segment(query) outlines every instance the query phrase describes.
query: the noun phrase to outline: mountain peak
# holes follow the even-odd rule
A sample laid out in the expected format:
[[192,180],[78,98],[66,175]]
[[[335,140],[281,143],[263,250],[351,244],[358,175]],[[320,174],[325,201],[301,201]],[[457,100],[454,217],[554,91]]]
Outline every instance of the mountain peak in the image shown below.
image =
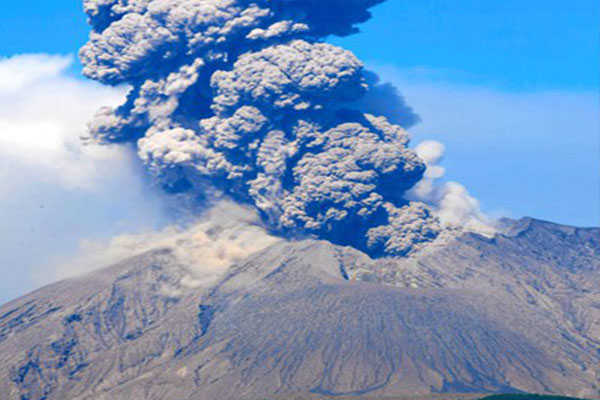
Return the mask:
[[600,230],[600,228],[592,227],[575,227],[534,218],[532,217],[524,217],[517,220],[506,218],[500,219],[498,225],[501,233],[508,236],[515,236],[532,229],[543,229],[549,231],[562,232],[566,234],[572,234],[578,231],[589,231]]

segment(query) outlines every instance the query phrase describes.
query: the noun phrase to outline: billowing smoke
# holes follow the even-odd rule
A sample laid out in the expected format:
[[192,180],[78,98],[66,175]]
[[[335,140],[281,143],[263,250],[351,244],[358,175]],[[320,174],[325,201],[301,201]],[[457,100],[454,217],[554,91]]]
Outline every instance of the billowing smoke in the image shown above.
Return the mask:
[[407,201],[404,193],[422,180],[426,165],[408,146],[410,138],[400,125],[411,126],[418,119],[392,86],[382,85],[351,52],[320,41],[328,35],[346,35],[356,31],[355,25],[370,18],[368,9],[384,0],[84,0],[85,8],[94,31],[80,53],[86,76],[110,85],[128,84],[132,87],[126,103],[116,109],[102,108],[91,125],[91,136],[101,142],[135,142],[139,155],[163,189],[175,193],[188,193],[199,201],[215,188],[237,201],[254,206],[272,231],[285,236],[313,235],[342,245],[351,245],[375,256],[409,254],[435,238],[440,230],[439,221],[425,203]]
[[427,140],[420,143],[415,149],[418,156],[425,161],[427,168],[423,177],[405,196],[408,199],[425,203],[431,205],[435,210],[435,214],[439,219],[443,226],[453,229],[464,229],[477,232],[487,236],[492,236],[496,233],[495,221],[486,216],[480,209],[479,201],[470,195],[464,186],[456,182],[446,182],[440,185],[436,181],[445,176],[445,169],[439,165],[445,151],[445,145],[432,140]]

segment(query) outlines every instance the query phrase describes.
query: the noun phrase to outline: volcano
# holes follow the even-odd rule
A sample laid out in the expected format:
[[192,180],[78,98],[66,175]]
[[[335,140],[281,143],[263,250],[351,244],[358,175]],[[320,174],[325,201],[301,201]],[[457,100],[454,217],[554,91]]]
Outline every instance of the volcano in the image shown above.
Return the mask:
[[0,398],[9,400],[100,399],[113,400],[220,399],[407,398],[468,398],[487,393],[549,393],[600,399],[600,229],[569,227],[529,218],[503,221],[503,230],[492,237],[465,232],[440,240],[412,257],[373,259],[355,249],[315,240],[282,241],[233,265],[218,282],[200,287],[187,283],[188,270],[171,248],[158,248],[87,275],[55,283],[0,307]]

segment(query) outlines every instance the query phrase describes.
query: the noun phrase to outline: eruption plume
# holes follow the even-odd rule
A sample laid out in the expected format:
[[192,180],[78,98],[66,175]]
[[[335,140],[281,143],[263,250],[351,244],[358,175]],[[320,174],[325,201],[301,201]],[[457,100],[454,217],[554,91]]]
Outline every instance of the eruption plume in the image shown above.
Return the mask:
[[409,137],[399,124],[411,125],[418,119],[394,88],[380,83],[351,52],[320,41],[328,35],[347,35],[356,31],[355,25],[370,18],[369,8],[384,0],[85,0],[85,8],[94,31],[80,53],[85,75],[108,85],[131,84],[127,101],[121,107],[101,109],[90,126],[92,136],[100,142],[133,142],[157,182],[169,193],[187,192],[201,199],[206,192],[218,189],[236,201],[254,206],[272,231],[284,236],[312,235],[340,244],[353,246],[375,256],[409,254],[435,238],[440,230],[439,222],[425,203],[407,201],[404,196],[424,175],[426,164],[408,147]]

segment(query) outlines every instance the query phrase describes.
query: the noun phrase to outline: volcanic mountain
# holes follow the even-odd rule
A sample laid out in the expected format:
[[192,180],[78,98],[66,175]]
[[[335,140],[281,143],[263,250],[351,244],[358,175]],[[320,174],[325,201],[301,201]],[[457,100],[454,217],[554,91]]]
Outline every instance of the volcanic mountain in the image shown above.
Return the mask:
[[0,398],[8,400],[103,399],[107,400],[317,398],[393,398],[455,393],[548,393],[600,398],[600,229],[568,227],[527,218],[517,221],[504,221],[504,229],[492,237],[466,232],[449,237],[411,257],[372,259],[361,252],[324,241],[281,241],[232,266],[215,284],[200,286],[188,284],[186,267],[171,248],[158,248],[87,275],[55,283],[0,307]]

